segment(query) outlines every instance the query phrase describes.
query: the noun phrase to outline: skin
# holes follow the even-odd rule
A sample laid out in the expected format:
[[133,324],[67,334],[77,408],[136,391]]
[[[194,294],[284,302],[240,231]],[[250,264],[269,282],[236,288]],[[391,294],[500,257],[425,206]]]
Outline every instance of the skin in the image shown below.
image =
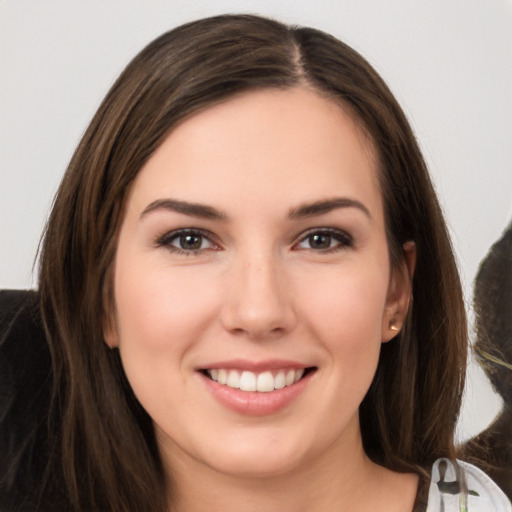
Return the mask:
[[[417,482],[416,476],[396,474],[372,463],[363,451],[357,410],[372,380],[378,360],[381,343],[391,340],[401,325],[409,303],[415,249],[407,246],[403,268],[391,272],[384,223],[383,205],[376,172],[374,151],[345,110],[307,88],[247,92],[195,115],[178,125],[140,171],[130,192],[120,233],[115,265],[116,324],[106,329],[105,338],[110,347],[119,347],[125,371],[138,399],[153,419],[164,463],[172,477],[173,510],[269,511],[338,510],[412,510]],[[301,393],[289,404],[275,413],[257,416],[232,411],[212,396],[199,369],[233,358],[257,362],[272,359],[292,360],[314,369]],[[225,218],[202,218],[154,204],[167,198],[216,208]],[[358,202],[308,216],[289,216],[301,206],[340,197]],[[184,249],[175,231],[189,227],[208,234],[194,239],[199,251]],[[310,230],[320,235],[321,247],[314,245]]]

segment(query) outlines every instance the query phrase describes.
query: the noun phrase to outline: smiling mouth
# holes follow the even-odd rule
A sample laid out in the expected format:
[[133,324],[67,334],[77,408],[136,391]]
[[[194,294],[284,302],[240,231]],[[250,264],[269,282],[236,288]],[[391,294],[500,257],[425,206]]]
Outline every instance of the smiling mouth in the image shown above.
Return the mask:
[[254,372],[245,370],[227,369],[205,369],[201,371],[206,377],[219,384],[235,389],[248,392],[259,392],[266,393],[285,388],[290,386],[298,382],[310,373],[316,370],[315,366],[310,368],[286,369],[258,372]]

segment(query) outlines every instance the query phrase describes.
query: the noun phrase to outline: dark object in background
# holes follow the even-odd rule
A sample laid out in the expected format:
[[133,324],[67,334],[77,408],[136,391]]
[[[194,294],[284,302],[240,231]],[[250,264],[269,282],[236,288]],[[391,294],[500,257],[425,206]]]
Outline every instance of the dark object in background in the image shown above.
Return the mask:
[[474,306],[476,321],[476,342],[474,348],[477,359],[485,371],[497,393],[503,398],[504,404],[501,414],[487,429],[466,443],[461,449],[460,458],[480,467],[499,485],[512,502],[512,221],[500,240],[493,245],[481,265],[475,281],[474,298]]
[[[2,512],[20,511],[27,512],[47,509],[40,506],[41,490],[48,487],[42,485],[50,453],[48,424],[52,386],[51,361],[49,349],[41,323],[38,294],[33,291],[13,290],[0,291],[0,508]],[[56,486],[56,495],[60,496],[58,488],[61,484],[55,476],[51,480],[50,487]],[[55,508],[54,512],[66,508]]]

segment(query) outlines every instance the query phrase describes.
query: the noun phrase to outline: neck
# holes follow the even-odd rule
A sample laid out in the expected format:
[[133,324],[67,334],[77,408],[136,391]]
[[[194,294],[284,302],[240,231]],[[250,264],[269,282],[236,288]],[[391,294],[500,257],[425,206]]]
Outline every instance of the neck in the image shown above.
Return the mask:
[[214,512],[267,512],[274,509],[283,512],[361,512],[369,510],[400,512],[410,512],[415,498],[417,483],[417,476],[398,474],[375,464],[368,459],[363,451],[360,436],[347,444],[345,457],[340,457],[339,446],[330,446],[322,456],[309,461],[301,466],[279,474],[242,476],[225,474],[186,456],[173,456],[170,465],[170,494],[171,512],[203,512],[207,510]]

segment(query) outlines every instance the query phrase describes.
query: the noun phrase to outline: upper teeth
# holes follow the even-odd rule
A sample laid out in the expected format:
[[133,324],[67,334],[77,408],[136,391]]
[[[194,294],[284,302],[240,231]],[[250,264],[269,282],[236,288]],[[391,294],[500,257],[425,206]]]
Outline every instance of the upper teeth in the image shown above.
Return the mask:
[[275,389],[281,389],[294,383],[300,380],[304,373],[304,369],[297,369],[279,370],[274,375],[271,371],[267,371],[260,373],[256,373],[249,371],[244,371],[221,369],[208,369],[207,372],[211,379],[221,384],[244,391],[250,391],[269,392]]

